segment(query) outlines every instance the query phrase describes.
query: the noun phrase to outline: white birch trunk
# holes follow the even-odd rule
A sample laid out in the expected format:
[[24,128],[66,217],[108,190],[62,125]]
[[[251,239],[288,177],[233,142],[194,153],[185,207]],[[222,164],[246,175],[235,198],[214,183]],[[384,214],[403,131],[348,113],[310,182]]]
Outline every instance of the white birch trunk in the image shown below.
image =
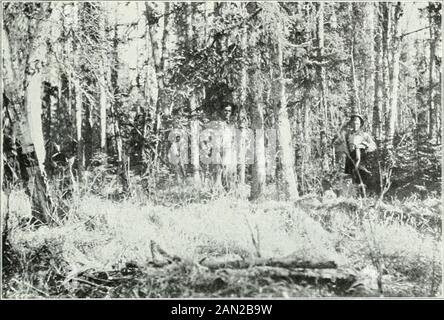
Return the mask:
[[[18,63],[14,64],[13,59],[17,61],[18,57],[13,57],[11,53],[20,50],[19,47],[12,51],[11,42],[9,36],[4,29],[2,34],[3,40],[3,50],[5,71],[3,78],[5,89],[5,94],[11,102],[16,114],[19,116],[18,134],[18,138],[22,146],[22,153],[29,158],[31,165],[26,167],[28,178],[26,182],[27,188],[27,194],[31,197],[32,211],[33,216],[42,223],[46,223],[50,222],[52,202],[48,190],[44,168],[45,154],[45,145],[43,135],[41,116],[42,112],[41,102],[42,86],[42,61],[45,61],[46,47],[46,42],[42,35],[47,29],[48,18],[46,13],[47,7],[43,6],[38,14],[39,20],[32,20],[28,21],[29,54],[25,62],[24,74],[18,72]],[[21,87],[19,76],[23,76],[24,86]],[[21,103],[23,96],[24,104]],[[22,167],[26,164],[20,163]],[[21,89],[25,92],[22,94]]]

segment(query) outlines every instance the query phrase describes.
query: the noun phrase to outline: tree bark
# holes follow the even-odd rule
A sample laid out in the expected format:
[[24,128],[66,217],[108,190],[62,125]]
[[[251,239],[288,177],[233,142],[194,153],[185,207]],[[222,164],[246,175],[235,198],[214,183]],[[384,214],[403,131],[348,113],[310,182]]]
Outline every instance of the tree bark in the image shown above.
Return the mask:
[[[190,134],[191,142],[190,140],[191,163],[193,175],[193,181],[196,186],[200,185],[201,180],[200,179],[200,172],[199,149],[199,120],[193,119],[190,124]],[[192,117],[195,118],[195,111],[197,107],[197,100],[196,93],[193,91],[190,98],[190,105],[191,109]]]
[[[429,12],[429,23],[431,27],[429,29],[430,33],[430,40],[429,73],[429,84],[428,97],[429,113],[428,117],[429,121],[428,128],[429,126],[429,139],[434,140],[436,133],[436,120],[437,116],[434,104],[434,80],[433,75],[435,67],[435,53],[436,43],[434,31],[434,27],[432,27],[433,22],[432,15],[432,10],[430,7]],[[431,4],[428,5],[431,6]]]
[[121,104],[120,95],[120,89],[118,85],[118,73],[117,71],[119,62],[118,49],[118,29],[117,22],[114,26],[113,45],[112,52],[111,77],[110,81],[113,94],[113,101],[111,105],[110,115],[112,119],[112,128],[113,132],[118,165],[119,175],[123,191],[125,193],[129,191],[129,180],[127,164],[128,164],[127,158],[124,153],[123,146],[123,142],[121,134],[119,118],[118,111]]
[[349,1],[349,15],[352,26],[351,29],[351,48],[350,57],[351,69],[350,67],[351,75],[351,79],[352,83],[351,84],[352,88],[351,107],[352,108],[351,113],[362,113],[361,106],[361,102],[359,96],[358,85],[358,81],[356,73],[355,58],[357,56],[356,51],[356,26],[354,14],[353,3]]
[[[320,110],[322,115],[323,123],[322,125],[326,133],[327,132],[328,126],[328,118],[327,95],[327,88],[326,73],[325,66],[321,63],[318,67],[318,73],[320,81],[320,89],[321,93]],[[324,3],[319,1],[318,6],[317,33],[318,47],[318,53],[317,51],[319,61],[322,62],[324,53]]]
[[252,174],[252,179],[250,195],[250,200],[255,200],[259,199],[263,196],[265,188],[266,178],[266,163],[264,129],[264,105],[262,101],[260,101],[259,97],[255,96],[251,107],[252,117],[252,124],[254,143],[254,160]]
[[401,50],[400,45],[399,23],[399,19],[402,14],[402,9],[401,4],[402,3],[398,2],[395,7],[393,20],[392,25],[393,30],[392,43],[392,70],[391,89],[390,108],[388,111],[388,117],[386,133],[387,142],[387,146],[389,149],[393,148],[393,141],[396,125],[398,114],[398,99],[399,77],[399,63]]
[[151,44],[151,58],[154,63],[157,85],[157,97],[155,98],[155,102],[157,113],[164,112],[165,114],[169,114],[169,107],[163,103],[163,99],[165,83],[164,70],[165,61],[167,57],[167,52],[166,48],[169,31],[169,20],[168,15],[164,15],[169,11],[170,4],[167,2],[163,3],[163,19],[163,27],[161,41],[157,41],[156,32],[154,26],[158,20],[158,18],[155,13],[149,2],[145,2],[146,10],[146,17],[149,28],[149,36]]
[[99,78],[100,96],[99,104],[100,116],[100,146],[101,152],[106,154],[106,148],[107,130],[106,126],[107,122],[107,111],[106,82],[105,77],[102,73]]
[[152,56],[151,57],[154,64],[157,86],[157,94],[154,100],[155,109],[154,126],[154,133],[156,136],[155,140],[154,165],[156,169],[158,165],[158,158],[160,151],[159,149],[160,131],[162,127],[162,114],[169,115],[171,111],[166,99],[165,86],[165,72],[164,68],[165,60],[167,57],[167,49],[166,51],[169,29],[169,16],[165,15],[169,10],[170,2],[164,2],[162,7],[163,23],[163,30],[161,44],[161,50],[159,47],[159,41],[156,41],[156,33],[154,27],[158,20],[150,3],[146,2],[145,4],[146,8],[145,12],[148,25],[149,25],[149,37]]
[[[239,140],[238,158],[239,176],[239,184],[245,184],[246,162],[246,121],[245,115],[246,115],[247,86],[247,65],[244,63],[241,70],[240,93],[240,107],[238,119],[239,133],[240,133]],[[246,25],[242,28],[241,43],[241,48],[243,56],[246,61],[247,58],[247,46],[248,30]]]
[[[389,52],[390,44],[390,30],[391,24],[390,13],[390,9],[391,3],[383,2],[385,3],[379,3],[382,14],[382,66],[383,92],[383,113],[385,116],[384,123],[387,124],[388,118],[387,116],[391,107],[390,102],[390,79],[389,75],[390,71]],[[389,147],[387,136],[388,134],[388,127],[389,126],[385,125],[385,130],[386,146]]]
[[[108,103],[107,98],[107,83],[106,79],[107,71],[107,56],[104,49],[101,54],[101,68],[99,72],[99,102],[100,124],[100,148],[102,153],[106,154],[107,128],[107,107]],[[99,36],[102,41],[106,44],[106,22],[105,17],[99,17]]]
[[[190,140],[191,164],[194,184],[198,186],[200,183],[200,172],[199,149],[199,122],[196,118],[197,100],[197,94],[195,89],[191,87],[190,99],[189,99],[191,115],[190,132]],[[194,17],[196,13],[195,3],[188,2],[187,7],[189,8],[188,12],[187,29],[187,44],[188,50],[192,50],[195,45],[197,45],[197,35],[193,31],[193,27],[196,22]]]
[[53,173],[52,171],[51,154],[52,149],[51,144],[52,140],[51,138],[52,116],[52,105],[53,107],[52,99],[53,101],[52,92],[52,87],[50,81],[45,81],[43,85],[43,98],[42,100],[43,106],[46,110],[46,117],[44,123],[45,130],[44,134],[44,138],[49,142],[48,148],[45,160],[45,170],[49,177],[51,177]]
[[[437,139],[436,143],[439,144],[441,144],[442,143],[441,138],[442,140],[442,108],[440,108],[436,107],[436,121],[437,135]],[[441,72],[442,68],[440,68],[438,72],[439,82],[439,88],[443,88],[442,80],[442,76]]]
[[159,66],[157,73],[159,78],[159,98],[157,102],[159,104],[158,109],[162,111],[165,115],[171,115],[171,106],[166,102],[165,97],[166,94],[165,89],[165,62],[168,57],[167,46],[169,35],[169,27],[170,17],[169,19],[170,3],[168,2],[164,2],[164,6],[163,13],[164,14],[163,23],[162,48],[160,61]]
[[288,119],[285,86],[283,63],[283,46],[281,37],[283,37],[283,27],[281,23],[278,23],[277,27],[278,31],[277,41],[274,56],[274,65],[275,65],[273,77],[276,86],[275,93],[274,109],[276,120],[277,137],[279,148],[279,163],[281,166],[281,171],[282,189],[287,199],[292,200],[298,198],[297,182],[294,170],[294,161],[292,149],[291,134],[290,124]]
[[84,56],[80,63],[81,67],[81,76],[82,88],[85,93],[82,100],[84,113],[83,114],[83,154],[85,167],[89,167],[95,149],[93,135],[94,137],[93,126],[93,116],[95,104],[93,97],[98,97],[98,93],[99,89],[95,72],[96,64],[98,59],[94,59],[96,56],[96,49],[95,47],[99,45],[97,42],[98,30],[97,19],[102,14],[98,8],[98,4],[90,2],[82,2],[80,5],[80,27],[82,34],[82,39],[86,44],[82,44],[82,53]]
[[77,168],[77,172],[80,182],[83,178],[83,173],[85,164],[84,159],[84,144],[82,132],[83,118],[83,95],[81,91],[81,85],[78,79],[74,80],[75,96],[75,116],[77,148],[76,152],[77,154],[77,158],[78,164]]
[[378,3],[374,4],[371,4],[377,13],[375,16],[376,22],[376,27],[374,30],[374,40],[375,62],[374,87],[373,123],[372,130],[373,128],[373,135],[377,141],[381,141],[382,139],[381,117],[383,93],[382,76],[382,37],[381,39],[382,25],[381,23],[382,19],[382,13],[379,7]]
[[[24,62],[24,74],[16,67],[21,63],[14,63],[12,59],[20,59],[15,55],[11,55],[23,49],[13,47],[18,42],[11,42],[10,34],[6,27],[3,31],[3,54],[5,67],[3,76],[4,86],[4,92],[10,101],[15,114],[18,115],[19,129],[18,139],[21,144],[19,161],[22,170],[25,174],[24,178],[26,187],[26,193],[31,199],[32,214],[35,219],[45,224],[51,221],[52,202],[47,185],[44,167],[45,155],[45,146],[41,119],[42,109],[42,102],[41,98],[42,90],[42,62],[45,61],[46,43],[43,35],[47,27],[49,3],[47,6],[43,5],[33,10],[38,10],[36,19],[27,19],[27,37],[29,41],[28,54]],[[19,81],[21,76],[23,81]],[[23,82],[23,88],[20,87]]]

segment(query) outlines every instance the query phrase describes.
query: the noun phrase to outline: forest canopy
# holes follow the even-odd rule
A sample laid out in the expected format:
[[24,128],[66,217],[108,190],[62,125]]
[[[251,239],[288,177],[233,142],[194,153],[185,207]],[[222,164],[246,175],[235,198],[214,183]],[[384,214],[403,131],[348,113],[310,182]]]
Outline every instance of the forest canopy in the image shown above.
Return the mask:
[[[183,131],[187,162],[182,172],[198,186],[204,179],[199,155],[202,144],[199,134],[213,121],[223,120],[224,107],[230,104],[233,113],[230,120],[239,131],[240,146],[245,146],[243,132],[248,129],[275,130],[277,149],[268,155],[269,134],[255,133],[255,151],[252,163],[245,164],[245,150],[241,148],[236,175],[241,184],[251,184],[251,198],[262,197],[266,183],[277,182],[277,191],[289,199],[304,194],[324,192],[334,185],[343,164],[333,143],[352,114],[360,113],[365,121],[364,129],[372,135],[378,146],[372,169],[374,173],[373,190],[377,193],[400,189],[410,184],[412,175],[418,178],[416,186],[439,191],[441,131],[441,3],[251,2],[65,2],[13,3],[4,4],[3,57],[4,82],[3,101],[3,152],[6,164],[4,183],[10,185],[42,174],[41,188],[45,185],[45,177],[63,184],[66,176],[72,186],[87,179],[88,173],[101,169],[118,175],[121,193],[131,192],[131,179],[148,193],[165,182],[172,173],[168,158],[172,132]],[[277,169],[263,171],[271,162]],[[34,164],[24,166],[24,157]],[[46,190],[38,200],[47,197]]]

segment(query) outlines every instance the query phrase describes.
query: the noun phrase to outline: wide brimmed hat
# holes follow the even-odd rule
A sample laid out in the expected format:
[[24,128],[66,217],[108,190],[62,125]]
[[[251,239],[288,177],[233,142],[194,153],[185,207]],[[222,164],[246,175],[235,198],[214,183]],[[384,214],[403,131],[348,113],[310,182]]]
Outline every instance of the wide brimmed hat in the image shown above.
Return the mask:
[[362,115],[357,113],[355,113],[351,115],[350,118],[350,122],[354,117],[358,117],[360,119],[361,123],[361,127],[364,126],[365,122],[365,121]]

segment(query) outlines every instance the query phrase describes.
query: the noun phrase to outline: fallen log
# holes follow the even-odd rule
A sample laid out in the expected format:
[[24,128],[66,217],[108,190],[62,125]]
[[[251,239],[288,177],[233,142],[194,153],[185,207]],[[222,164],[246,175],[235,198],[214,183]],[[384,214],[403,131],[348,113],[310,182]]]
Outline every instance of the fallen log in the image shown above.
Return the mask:
[[258,266],[248,269],[221,269],[216,272],[224,278],[243,277],[249,277],[254,279],[267,278],[277,281],[286,280],[290,280],[295,283],[305,285],[329,285],[334,291],[344,293],[353,286],[357,279],[356,273],[351,270],[343,269],[314,269],[298,268],[290,269],[278,267],[262,266]]
[[319,269],[328,269],[337,268],[336,262],[332,261],[315,261],[299,259],[292,256],[287,256],[279,259],[273,258],[258,258],[250,260],[229,260],[227,261],[213,260],[206,258],[200,261],[201,265],[213,270],[225,268],[236,269],[245,269],[253,267],[264,266],[286,268],[296,268]]

